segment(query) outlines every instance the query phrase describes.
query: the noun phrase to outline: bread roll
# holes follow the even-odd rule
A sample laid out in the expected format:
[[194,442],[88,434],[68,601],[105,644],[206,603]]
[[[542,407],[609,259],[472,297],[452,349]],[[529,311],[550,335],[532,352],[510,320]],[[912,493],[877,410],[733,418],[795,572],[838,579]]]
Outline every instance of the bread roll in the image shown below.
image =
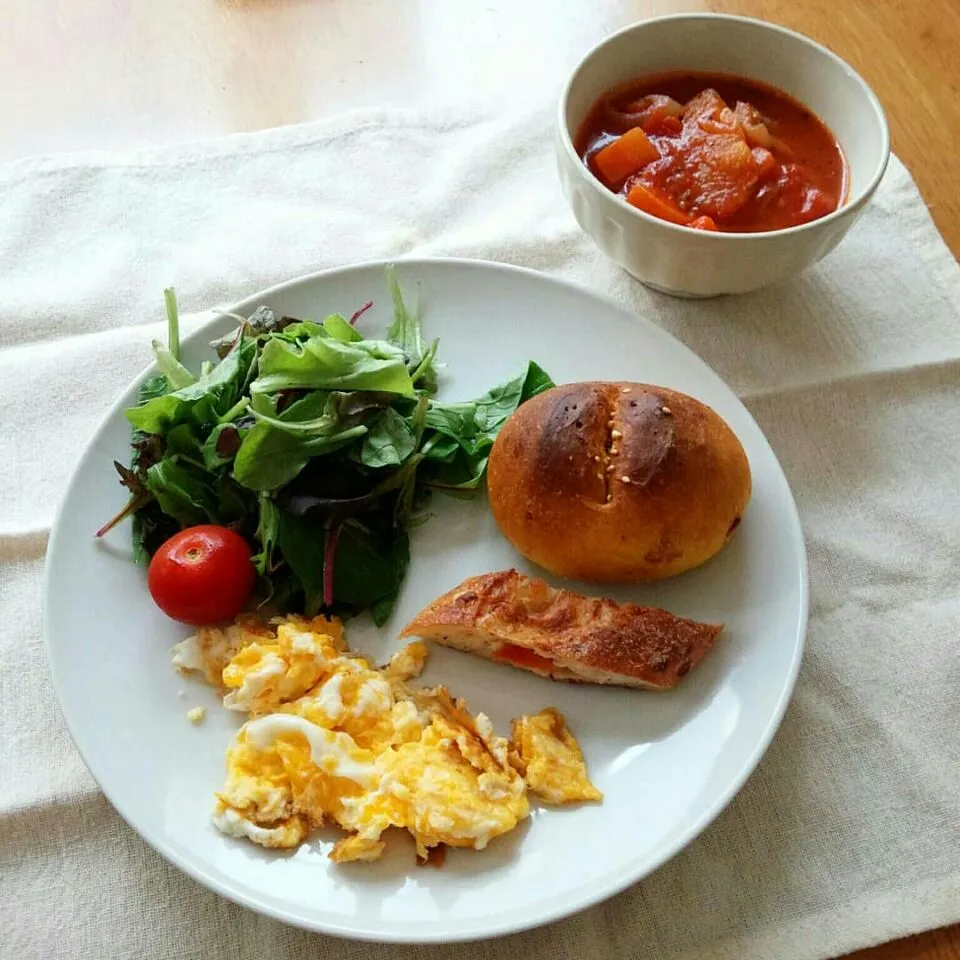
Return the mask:
[[490,507],[501,531],[522,555],[557,576],[594,582],[638,582],[666,578],[703,564],[726,544],[742,520],[752,490],[749,462],[737,437],[717,413],[692,397],[658,386],[620,382],[585,382],[558,386],[524,403],[504,425],[492,449],[487,469]]

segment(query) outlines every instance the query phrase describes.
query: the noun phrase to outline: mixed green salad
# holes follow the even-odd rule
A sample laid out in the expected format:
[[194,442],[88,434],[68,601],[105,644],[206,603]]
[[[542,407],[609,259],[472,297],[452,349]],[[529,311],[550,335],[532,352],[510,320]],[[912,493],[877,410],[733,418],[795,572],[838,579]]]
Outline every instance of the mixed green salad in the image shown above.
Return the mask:
[[228,336],[211,344],[217,356],[192,373],[180,360],[177,304],[173,290],[165,291],[169,343],[153,342],[158,373],[141,384],[137,405],[124,411],[133,428],[131,464],[114,464],[131,496],[126,508],[98,532],[99,536],[132,515],[134,555],[143,564],[175,532],[201,523],[227,526],[243,536],[253,549],[261,603],[310,615],[322,609],[344,616],[369,609],[378,626],[388,619],[410,560],[408,530],[429,517],[424,509],[433,490],[464,498],[474,495],[482,483],[491,447],[501,426],[522,402],[554,385],[549,376],[532,361],[514,377],[471,402],[438,403],[438,340],[424,341],[419,312],[408,311],[392,268],[386,277],[393,303],[393,321],[383,339],[366,339],[355,326],[369,303],[348,319],[336,312],[317,322],[281,316],[261,305]]

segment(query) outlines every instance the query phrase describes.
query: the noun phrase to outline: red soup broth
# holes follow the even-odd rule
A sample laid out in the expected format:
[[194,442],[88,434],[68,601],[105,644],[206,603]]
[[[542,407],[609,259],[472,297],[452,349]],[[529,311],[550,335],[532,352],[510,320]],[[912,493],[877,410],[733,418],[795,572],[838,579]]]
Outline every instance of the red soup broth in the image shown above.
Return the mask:
[[576,138],[575,148],[591,172],[607,187],[650,215],[693,228],[739,233],[778,230],[809,222],[829,214],[845,201],[848,187],[847,165],[835,136],[817,116],[789,95],[759,81],[730,75],[695,72],[676,72],[640,78],[606,93],[591,109]]

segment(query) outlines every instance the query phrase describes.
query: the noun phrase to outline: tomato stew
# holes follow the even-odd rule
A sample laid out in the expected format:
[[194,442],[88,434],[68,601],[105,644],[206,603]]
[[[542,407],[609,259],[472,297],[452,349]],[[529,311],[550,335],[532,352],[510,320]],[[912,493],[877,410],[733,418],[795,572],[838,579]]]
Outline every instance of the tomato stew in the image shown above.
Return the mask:
[[590,170],[603,184],[636,207],[661,219],[698,229],[727,232],[755,232],[777,230],[810,222],[835,210],[846,199],[847,171],[843,154],[832,132],[810,111],[788,95],[758,81],[728,75],[686,72],[644,77],[607,93],[594,105],[577,136],[576,149]]

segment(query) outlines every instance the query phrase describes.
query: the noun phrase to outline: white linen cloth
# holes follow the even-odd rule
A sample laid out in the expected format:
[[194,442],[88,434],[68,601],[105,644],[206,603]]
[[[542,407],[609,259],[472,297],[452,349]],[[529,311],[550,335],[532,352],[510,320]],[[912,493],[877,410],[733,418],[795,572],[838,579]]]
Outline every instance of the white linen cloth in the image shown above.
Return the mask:
[[[28,958],[241,958],[557,960],[814,960],[960,919],[960,592],[960,270],[933,227],[911,179],[896,159],[865,217],[828,260],[780,289],[702,303],[672,300],[646,290],[606,260],[579,231],[561,195],[553,166],[550,112],[512,114],[363,112],[304,126],[131,154],[81,155],[13,162],[0,168],[0,910],[0,956]],[[466,256],[508,261],[576,280],[657,321],[696,350],[745,398],[780,457],[798,499],[809,547],[813,601],[808,646],[794,700],[769,752],[740,794],[699,840],[648,879],[604,905],[542,930],[470,946],[405,948],[352,943],[298,931],[229,903],[177,872],[142,842],[102,797],[72,746],[52,695],[40,633],[41,573],[47,533],[74,462],[111,401],[147,363],[149,338],[162,328],[162,287],[175,283],[184,312],[230,302],[276,282],[324,267],[403,254]]]

